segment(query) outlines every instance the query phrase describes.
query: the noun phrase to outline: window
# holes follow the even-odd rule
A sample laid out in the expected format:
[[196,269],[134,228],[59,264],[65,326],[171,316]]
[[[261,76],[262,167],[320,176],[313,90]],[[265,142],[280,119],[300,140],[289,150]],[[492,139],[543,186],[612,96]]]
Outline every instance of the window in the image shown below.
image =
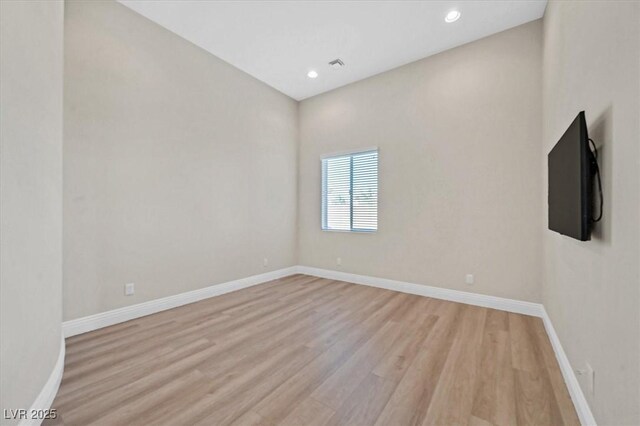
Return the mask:
[[342,155],[326,157],[322,159],[322,229],[326,230],[371,232],[377,230],[378,158],[378,149]]

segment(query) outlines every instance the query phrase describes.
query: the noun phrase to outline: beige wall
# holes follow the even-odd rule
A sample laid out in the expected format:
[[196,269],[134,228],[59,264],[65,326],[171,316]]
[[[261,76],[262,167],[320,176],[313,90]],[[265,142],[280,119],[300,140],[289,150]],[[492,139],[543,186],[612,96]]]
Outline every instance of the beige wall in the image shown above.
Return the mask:
[[[541,95],[541,21],[536,21],[300,102],[299,209],[299,261],[304,265],[531,301],[540,302],[541,244],[540,183]],[[322,154],[373,146],[379,146],[379,231],[373,235],[321,231],[320,158]],[[475,274],[475,286],[467,286],[464,280],[466,272]],[[342,267],[336,265],[336,257],[342,257]]]
[[[544,18],[543,108],[544,112],[543,166],[544,192],[544,272],[543,301],[573,367],[582,370],[588,362],[595,370],[595,394],[591,394],[584,382],[582,387],[597,421],[602,425],[640,424],[640,105],[640,2],[550,2]],[[602,222],[596,224],[591,242],[579,242],[546,230],[546,156],[580,109],[585,110],[589,133],[599,148],[605,204]]]
[[[64,202],[64,318],[68,320],[289,266],[296,264],[296,198],[297,106],[296,102],[116,2],[68,2],[65,9]],[[124,297],[124,284],[135,282],[136,295]],[[269,267],[262,267],[265,256]]]
[[61,340],[62,278],[62,110],[63,60],[63,3],[54,1],[1,2],[0,7],[0,147],[0,337],[1,402],[0,407],[0,423],[9,425],[16,422],[3,419],[4,409],[29,409],[48,379],[58,358]]

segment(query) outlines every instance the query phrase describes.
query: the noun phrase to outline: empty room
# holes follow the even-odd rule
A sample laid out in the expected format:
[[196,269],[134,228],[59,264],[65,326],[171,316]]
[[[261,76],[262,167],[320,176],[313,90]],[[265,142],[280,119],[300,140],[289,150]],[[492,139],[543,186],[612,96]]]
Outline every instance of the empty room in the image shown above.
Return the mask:
[[640,1],[532,0],[424,1],[0,0],[0,327],[1,426],[248,425],[454,426],[577,425],[640,426]]

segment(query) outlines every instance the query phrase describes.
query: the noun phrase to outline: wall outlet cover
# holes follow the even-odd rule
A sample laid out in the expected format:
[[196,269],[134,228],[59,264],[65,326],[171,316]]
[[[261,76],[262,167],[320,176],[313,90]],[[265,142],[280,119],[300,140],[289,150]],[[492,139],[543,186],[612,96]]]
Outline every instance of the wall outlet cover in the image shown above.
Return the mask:
[[125,295],[128,296],[133,295],[135,292],[135,284],[133,283],[129,283],[125,284]]
[[595,395],[595,372],[591,366],[587,361],[584,368],[580,368],[576,369],[577,377],[583,389],[592,397]]
[[589,363],[586,363],[586,376],[587,388],[590,394],[593,396],[595,395],[595,372]]

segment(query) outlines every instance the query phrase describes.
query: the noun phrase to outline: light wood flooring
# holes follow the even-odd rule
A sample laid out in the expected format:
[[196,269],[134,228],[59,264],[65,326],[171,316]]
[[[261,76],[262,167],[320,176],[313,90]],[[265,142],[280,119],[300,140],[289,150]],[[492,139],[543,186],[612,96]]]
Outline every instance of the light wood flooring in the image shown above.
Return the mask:
[[65,369],[61,386],[52,408],[58,409],[59,417],[46,425],[289,425],[575,425],[579,423],[541,320],[527,316],[302,275],[296,275],[67,339]]

